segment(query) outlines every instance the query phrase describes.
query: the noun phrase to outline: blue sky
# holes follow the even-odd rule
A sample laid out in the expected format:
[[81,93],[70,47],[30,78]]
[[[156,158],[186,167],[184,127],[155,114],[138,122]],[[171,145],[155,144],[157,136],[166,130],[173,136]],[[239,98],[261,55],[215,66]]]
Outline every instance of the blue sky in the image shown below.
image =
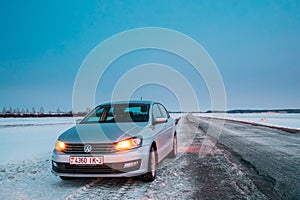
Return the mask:
[[[183,33],[193,38],[204,47],[214,60],[222,76],[226,89],[228,109],[243,108],[300,108],[300,83],[299,79],[300,71],[300,1],[175,1],[78,1],[13,1],[1,2],[0,13],[0,23],[1,27],[0,38],[0,110],[3,107],[38,108],[42,106],[47,110],[56,110],[58,106],[63,110],[71,110],[73,84],[78,70],[83,60],[94,47],[104,40],[117,33],[130,29],[144,27],[162,27],[172,29]],[[126,66],[126,70],[135,65],[152,61],[167,63],[172,66],[182,62],[182,71],[195,87],[199,87],[198,97],[204,100],[200,102],[202,111],[210,109],[209,97],[200,77],[194,76],[192,70],[181,61],[175,62],[176,57],[155,51],[133,53],[117,60],[111,68],[111,73],[107,75],[107,87],[100,86],[95,99],[100,103],[110,99],[110,90],[114,82],[109,82],[114,73],[120,71],[118,66]],[[176,99],[170,92],[157,86],[148,86],[137,91],[137,96],[141,95],[146,96],[150,93],[152,98],[167,103],[170,110],[176,110],[177,106]]]

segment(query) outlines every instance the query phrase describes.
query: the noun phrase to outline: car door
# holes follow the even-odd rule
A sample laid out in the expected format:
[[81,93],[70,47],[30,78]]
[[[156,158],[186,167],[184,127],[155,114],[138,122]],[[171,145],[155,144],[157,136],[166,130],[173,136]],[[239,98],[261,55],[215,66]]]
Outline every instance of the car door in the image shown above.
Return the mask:
[[[165,131],[164,126],[165,128],[165,123],[152,123],[152,129],[155,137],[156,145],[157,143],[158,159],[159,161],[163,158],[166,150],[167,145],[165,143],[165,137],[166,139],[165,133],[166,135]],[[154,122],[156,118],[163,118],[162,114],[158,105],[159,104],[154,104],[152,108],[152,121]]]
[[166,154],[167,154],[172,150],[173,144],[173,127],[173,123],[172,119],[171,119],[169,114],[163,105],[159,104],[158,105],[159,107],[163,118],[167,118],[168,119],[166,123],[165,123],[163,128],[164,130],[164,142],[166,145]]

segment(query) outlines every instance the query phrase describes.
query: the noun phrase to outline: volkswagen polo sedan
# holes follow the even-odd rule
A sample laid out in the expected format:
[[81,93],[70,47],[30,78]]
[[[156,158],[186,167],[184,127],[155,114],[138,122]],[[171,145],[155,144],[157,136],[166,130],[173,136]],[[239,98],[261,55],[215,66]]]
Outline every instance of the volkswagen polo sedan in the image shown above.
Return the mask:
[[151,101],[130,101],[128,102],[119,102],[102,104],[98,106],[93,110],[81,121],[71,128],[62,133],[58,138],[52,156],[52,172],[64,180],[74,177],[124,177],[141,176],[144,181],[152,181],[156,178],[157,164],[167,156],[176,157],[177,151],[177,139],[174,120],[170,116],[167,110],[162,104]]

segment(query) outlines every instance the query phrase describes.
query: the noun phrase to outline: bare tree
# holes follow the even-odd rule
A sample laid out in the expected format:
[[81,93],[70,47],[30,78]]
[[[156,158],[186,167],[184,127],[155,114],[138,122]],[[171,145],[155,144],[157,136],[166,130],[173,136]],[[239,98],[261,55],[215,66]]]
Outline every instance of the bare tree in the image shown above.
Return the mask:
[[4,106],[2,110],[2,114],[6,114],[7,110],[6,112],[6,107]]
[[40,109],[40,114],[44,114],[44,108],[42,106]]

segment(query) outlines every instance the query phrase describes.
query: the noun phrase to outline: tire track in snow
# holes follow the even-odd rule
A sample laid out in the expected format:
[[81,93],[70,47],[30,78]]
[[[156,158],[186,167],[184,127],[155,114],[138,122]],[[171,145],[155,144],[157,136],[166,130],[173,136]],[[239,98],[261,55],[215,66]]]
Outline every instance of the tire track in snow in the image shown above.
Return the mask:
[[102,181],[104,179],[100,178],[98,178],[94,180],[80,188],[75,192],[69,195],[64,199],[67,200],[71,200],[75,198],[81,194],[82,193],[89,189],[89,188]]
[[[120,188],[115,194],[112,198],[112,200],[127,199],[133,198],[134,199],[140,199],[141,197],[136,196],[142,194],[143,193],[139,190],[145,191],[147,189],[143,189],[142,184],[137,182],[137,181],[139,181],[134,178],[131,178],[126,181],[124,185],[120,187]],[[126,197],[126,195],[131,195],[128,197]],[[135,195],[134,197],[132,194],[132,192]]]
[[68,195],[72,198],[67,199],[69,200],[88,199],[120,199],[126,192],[127,188],[129,188],[131,184],[132,180],[131,178],[102,178],[97,181],[98,179],[80,188],[74,194]]

